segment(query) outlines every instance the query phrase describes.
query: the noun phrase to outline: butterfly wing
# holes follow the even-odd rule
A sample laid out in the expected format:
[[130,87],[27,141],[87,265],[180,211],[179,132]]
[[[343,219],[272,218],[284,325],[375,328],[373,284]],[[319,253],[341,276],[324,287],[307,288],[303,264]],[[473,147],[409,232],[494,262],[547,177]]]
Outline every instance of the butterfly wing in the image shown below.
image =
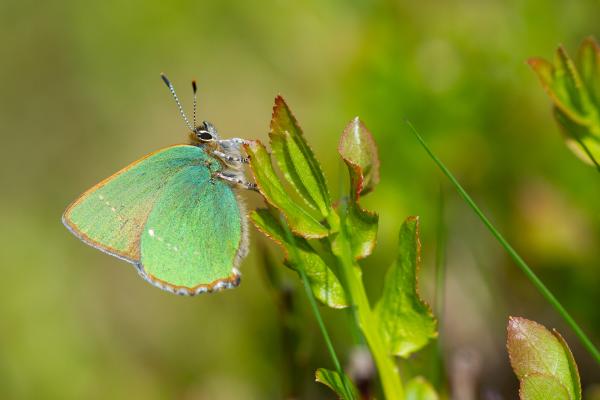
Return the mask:
[[[211,169],[221,167],[197,146],[176,145],[154,152],[130,165],[88,190],[66,209],[62,221],[68,229],[86,243],[107,253],[135,264],[142,276],[163,289],[173,291],[189,294],[236,285],[240,279],[235,267],[242,254],[244,235],[244,216],[237,207],[230,204],[235,195],[230,187],[219,181],[209,182]],[[196,208],[209,210],[198,197],[191,199],[195,194],[209,198],[224,196],[223,201],[235,209],[228,227],[231,231],[220,232],[232,236],[229,252],[214,260],[207,258],[219,253],[215,250],[204,257],[186,262],[181,258],[171,258],[166,269],[157,266],[167,258],[166,244],[158,240],[152,241],[147,225],[150,217],[166,240],[166,231],[170,232],[169,243],[196,246],[181,252],[193,256],[194,252],[203,253],[203,247],[222,249],[220,236],[207,236],[201,248],[201,242],[182,238],[202,232],[202,227],[194,224],[206,224],[210,218],[210,211],[200,213]],[[179,269],[186,271],[193,269],[208,268],[213,274],[205,274],[188,272],[188,279],[171,281],[172,275],[164,272]],[[151,266],[151,273],[145,273],[144,261]],[[221,208],[211,208],[219,219]],[[192,280],[191,276],[198,278],[194,286],[188,286]],[[229,263],[226,273],[223,259],[227,259]],[[142,247],[146,249],[146,255],[142,256]],[[214,278],[208,282],[204,278]],[[162,217],[170,220],[161,221]]]
[[[163,191],[150,214],[141,237],[141,263],[149,281],[156,285],[179,294],[193,294],[237,286],[239,282],[239,274],[235,268],[241,259],[246,255],[245,216],[240,210],[238,199],[230,186],[219,179],[209,182],[210,175],[200,167],[194,166],[181,171],[171,179],[168,187]],[[198,184],[198,176],[202,176],[202,184]]]

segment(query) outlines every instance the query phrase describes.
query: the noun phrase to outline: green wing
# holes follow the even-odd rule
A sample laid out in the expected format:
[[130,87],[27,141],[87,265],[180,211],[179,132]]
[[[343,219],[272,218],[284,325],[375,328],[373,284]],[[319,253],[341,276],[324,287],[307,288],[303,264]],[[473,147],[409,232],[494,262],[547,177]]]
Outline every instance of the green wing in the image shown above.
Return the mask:
[[245,215],[241,212],[233,190],[221,180],[210,181],[210,174],[221,169],[220,164],[205,153],[203,149],[195,146],[177,145],[154,152],[130,165],[87,191],[68,207],[63,216],[63,222],[69,230],[86,243],[107,253],[135,264],[141,276],[160,288],[176,293],[193,295],[201,292],[236,286],[240,281],[236,267],[246,251],[245,236]]

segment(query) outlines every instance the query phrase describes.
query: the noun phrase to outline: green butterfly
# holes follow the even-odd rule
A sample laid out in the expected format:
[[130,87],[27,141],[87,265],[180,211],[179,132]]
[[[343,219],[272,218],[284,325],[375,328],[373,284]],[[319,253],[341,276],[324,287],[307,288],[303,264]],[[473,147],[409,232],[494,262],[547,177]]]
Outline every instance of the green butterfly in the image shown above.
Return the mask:
[[249,160],[242,156],[242,147],[248,141],[237,138],[222,140],[213,125],[207,122],[196,125],[196,83],[192,82],[194,93],[194,115],[193,126],[189,121],[169,80],[161,75],[172,94],[188,128],[192,130],[192,144],[171,146],[154,152],[138,160],[86,191],[67,208],[62,217],[63,224],[76,236],[88,245],[133,264],[144,279],[162,289],[180,295],[193,295],[236,287],[240,282],[239,264],[248,252],[247,223],[245,208],[231,186],[238,185],[255,190],[257,185],[244,181],[243,167]]

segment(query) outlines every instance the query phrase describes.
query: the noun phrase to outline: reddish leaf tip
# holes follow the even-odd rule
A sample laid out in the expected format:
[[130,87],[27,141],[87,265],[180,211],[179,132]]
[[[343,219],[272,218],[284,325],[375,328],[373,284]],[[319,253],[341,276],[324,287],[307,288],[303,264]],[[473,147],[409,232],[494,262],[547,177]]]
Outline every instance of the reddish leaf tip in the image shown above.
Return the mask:
[[276,119],[278,117],[279,113],[282,108],[288,108],[284,98],[283,99],[282,95],[278,94],[275,98],[274,100],[274,104],[272,108],[272,112],[271,127],[272,128],[273,123]]
[[282,95],[281,94],[277,94],[275,98],[275,104],[279,104],[284,103],[285,105],[285,101]]
[[527,58],[526,62],[534,71],[539,72],[539,70],[543,67],[547,66],[551,66],[551,64],[545,59],[541,57],[532,57],[528,59]]
[[509,316],[508,326],[507,327],[509,334],[515,335],[524,328],[525,325],[538,326],[545,329],[544,326],[534,321],[526,319],[527,318],[519,317]]
[[568,53],[565,47],[561,44],[559,44],[556,51],[559,57],[563,59],[569,59]]
[[270,126],[271,130],[271,134],[275,130],[275,126],[276,126],[282,123],[281,119],[287,119],[301,131],[296,119],[282,95],[278,95],[275,97],[274,104],[272,110],[272,117]]
[[407,222],[416,222],[418,225],[420,218],[419,216],[410,216],[406,218]]

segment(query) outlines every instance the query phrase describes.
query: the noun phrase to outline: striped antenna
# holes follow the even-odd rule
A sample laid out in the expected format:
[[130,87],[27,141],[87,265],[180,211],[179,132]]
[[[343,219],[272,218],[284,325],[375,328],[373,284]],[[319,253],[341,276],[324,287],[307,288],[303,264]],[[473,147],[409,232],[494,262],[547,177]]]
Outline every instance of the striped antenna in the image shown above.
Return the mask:
[[197,101],[197,85],[195,80],[192,80],[193,98],[193,121],[194,129],[197,125],[196,117]]
[[186,115],[184,111],[177,95],[172,84],[166,76],[162,73],[161,72],[161,77],[162,79],[169,89],[177,105],[181,115],[183,118],[186,125],[190,130],[194,131],[194,127],[190,124],[189,120]]

